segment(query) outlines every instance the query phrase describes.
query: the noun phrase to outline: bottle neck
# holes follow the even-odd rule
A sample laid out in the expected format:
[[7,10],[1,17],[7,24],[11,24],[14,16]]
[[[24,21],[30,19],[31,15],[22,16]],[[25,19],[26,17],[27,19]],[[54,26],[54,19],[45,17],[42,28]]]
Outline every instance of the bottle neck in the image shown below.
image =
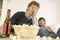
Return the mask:
[[9,22],[9,18],[6,18],[4,22],[4,23],[8,24]]

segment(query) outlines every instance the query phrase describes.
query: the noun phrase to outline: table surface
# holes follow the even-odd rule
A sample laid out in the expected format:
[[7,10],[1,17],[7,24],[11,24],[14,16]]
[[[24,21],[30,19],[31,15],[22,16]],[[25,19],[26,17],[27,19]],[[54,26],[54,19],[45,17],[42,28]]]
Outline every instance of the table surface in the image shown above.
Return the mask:
[[[0,38],[0,40],[40,40],[38,39],[17,39],[5,38]],[[54,38],[53,40],[55,40]]]
[[0,40],[12,40],[9,38],[0,38]]

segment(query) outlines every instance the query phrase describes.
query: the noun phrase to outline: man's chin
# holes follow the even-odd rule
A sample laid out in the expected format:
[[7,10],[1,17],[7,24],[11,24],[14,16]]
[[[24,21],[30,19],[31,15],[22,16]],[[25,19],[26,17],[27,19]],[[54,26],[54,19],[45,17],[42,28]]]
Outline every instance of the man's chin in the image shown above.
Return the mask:
[[28,18],[33,18],[35,16],[31,16]]

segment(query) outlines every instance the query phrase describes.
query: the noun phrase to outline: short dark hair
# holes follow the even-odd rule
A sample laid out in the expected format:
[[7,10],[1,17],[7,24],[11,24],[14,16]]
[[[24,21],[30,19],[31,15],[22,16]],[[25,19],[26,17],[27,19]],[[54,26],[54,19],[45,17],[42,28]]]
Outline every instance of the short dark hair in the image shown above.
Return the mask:
[[39,22],[42,18],[46,24],[45,18],[41,17],[40,17],[38,21]]
[[39,8],[40,7],[39,3],[35,2],[37,1],[33,1],[29,3],[28,6],[29,7],[32,5],[34,5],[38,7]]
[[8,11],[11,11],[9,8]]

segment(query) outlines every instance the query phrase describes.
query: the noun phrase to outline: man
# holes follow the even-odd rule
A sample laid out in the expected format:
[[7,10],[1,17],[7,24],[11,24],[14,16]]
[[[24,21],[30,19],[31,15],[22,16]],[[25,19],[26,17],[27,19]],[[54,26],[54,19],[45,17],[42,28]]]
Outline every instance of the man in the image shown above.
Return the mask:
[[[26,12],[18,12],[13,15],[10,20],[12,25],[16,25],[14,24],[19,25],[26,24],[30,25],[34,24],[32,22],[32,18],[36,15],[40,6],[39,3],[35,2],[37,1],[33,1],[28,4]],[[12,27],[11,32],[14,32],[14,29]]]
[[33,1],[28,4],[26,12],[18,12],[14,14],[10,20],[12,25],[16,25],[14,24],[19,25],[25,24],[32,25],[32,19],[37,13],[40,6],[39,3],[35,2],[37,1]]
[[37,35],[41,36],[42,38],[44,36],[49,37],[49,36],[53,38],[56,38],[58,35],[60,38],[60,28],[57,33],[56,35],[54,32],[50,29],[52,28],[50,28],[45,25],[46,23],[45,19],[42,17],[40,19],[39,17],[38,24],[40,28],[39,31]]

